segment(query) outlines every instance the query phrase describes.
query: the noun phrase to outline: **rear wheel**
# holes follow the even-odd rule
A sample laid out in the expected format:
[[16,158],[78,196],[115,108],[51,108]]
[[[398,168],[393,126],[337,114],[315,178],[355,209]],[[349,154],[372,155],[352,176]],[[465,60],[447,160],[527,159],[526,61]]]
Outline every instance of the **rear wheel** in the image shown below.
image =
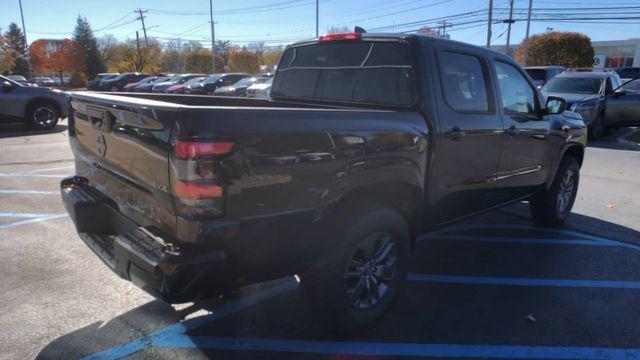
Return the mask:
[[42,130],[46,130],[51,129],[57,124],[59,116],[56,109],[53,105],[46,103],[38,103],[30,107],[27,113],[27,122],[31,127]]
[[576,197],[579,183],[579,165],[576,159],[570,155],[563,158],[559,167],[554,180],[550,188],[541,190],[532,197],[530,201],[530,210],[535,220],[543,225],[550,226],[557,226],[562,224],[569,216]]
[[355,212],[345,212],[335,219],[351,218],[351,220],[342,221],[342,225],[327,224],[327,228],[335,228],[328,235],[327,249],[322,253],[319,262],[307,273],[302,276],[302,289],[315,306],[324,315],[323,320],[328,321],[328,325],[339,333],[352,332],[374,321],[386,311],[406,280],[410,243],[409,231],[405,220],[391,208],[372,205]]

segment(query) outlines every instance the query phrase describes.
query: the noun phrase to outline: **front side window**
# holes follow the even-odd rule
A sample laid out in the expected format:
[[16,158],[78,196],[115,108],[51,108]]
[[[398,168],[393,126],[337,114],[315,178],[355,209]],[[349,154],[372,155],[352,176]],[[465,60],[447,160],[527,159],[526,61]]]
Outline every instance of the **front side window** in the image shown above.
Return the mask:
[[476,112],[486,112],[490,110],[485,75],[479,58],[472,55],[450,52],[442,52],[439,57],[442,84],[445,100],[454,111]]
[[535,92],[520,71],[510,64],[497,61],[494,63],[501,97],[502,106],[506,114],[537,115],[536,107]]

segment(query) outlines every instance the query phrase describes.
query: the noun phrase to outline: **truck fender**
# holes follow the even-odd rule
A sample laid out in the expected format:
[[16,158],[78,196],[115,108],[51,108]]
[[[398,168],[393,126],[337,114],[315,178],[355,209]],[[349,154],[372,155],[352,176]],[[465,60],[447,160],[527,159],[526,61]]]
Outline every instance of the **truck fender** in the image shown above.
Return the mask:
[[555,178],[557,171],[564,156],[569,155],[574,156],[578,162],[579,166],[581,167],[583,162],[584,156],[584,146],[579,143],[570,143],[563,144],[560,153],[548,174],[545,184],[547,189],[550,188]]

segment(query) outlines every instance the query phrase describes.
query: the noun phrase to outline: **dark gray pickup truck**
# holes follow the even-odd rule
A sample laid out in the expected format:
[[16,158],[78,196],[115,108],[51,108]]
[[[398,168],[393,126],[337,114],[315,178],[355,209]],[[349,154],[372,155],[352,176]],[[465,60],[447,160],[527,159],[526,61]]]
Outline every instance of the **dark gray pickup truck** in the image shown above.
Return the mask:
[[569,216],[576,194],[587,131],[579,115],[564,111],[563,99],[550,97],[546,102],[524,71],[507,56],[475,46],[425,36],[345,33],[287,46],[280,61],[269,101],[235,98],[149,94],[72,93],[69,120],[70,143],[76,160],[76,175],[61,182],[62,199],[82,239],[116,274],[173,303],[229,291],[240,285],[299,273],[303,290],[329,313],[328,319],[342,330],[357,328],[375,319],[386,309],[405,280],[413,239],[432,228],[490,209],[528,198],[534,218],[544,225],[559,225]]

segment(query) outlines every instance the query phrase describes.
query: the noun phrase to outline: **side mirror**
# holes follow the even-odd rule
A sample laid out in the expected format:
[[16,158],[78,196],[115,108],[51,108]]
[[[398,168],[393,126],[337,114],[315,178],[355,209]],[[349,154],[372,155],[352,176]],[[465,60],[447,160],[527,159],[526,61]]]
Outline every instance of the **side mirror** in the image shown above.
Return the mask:
[[622,89],[618,89],[616,90],[615,90],[613,94],[615,98],[616,97],[620,97],[626,95],[626,90]]
[[2,86],[1,85],[3,93],[4,92],[7,92],[13,89],[13,84],[11,82],[7,81],[3,81]]
[[549,114],[560,114],[564,112],[566,108],[566,104],[567,104],[566,100],[562,98],[553,96],[549,96],[547,99],[546,108],[546,113]]

